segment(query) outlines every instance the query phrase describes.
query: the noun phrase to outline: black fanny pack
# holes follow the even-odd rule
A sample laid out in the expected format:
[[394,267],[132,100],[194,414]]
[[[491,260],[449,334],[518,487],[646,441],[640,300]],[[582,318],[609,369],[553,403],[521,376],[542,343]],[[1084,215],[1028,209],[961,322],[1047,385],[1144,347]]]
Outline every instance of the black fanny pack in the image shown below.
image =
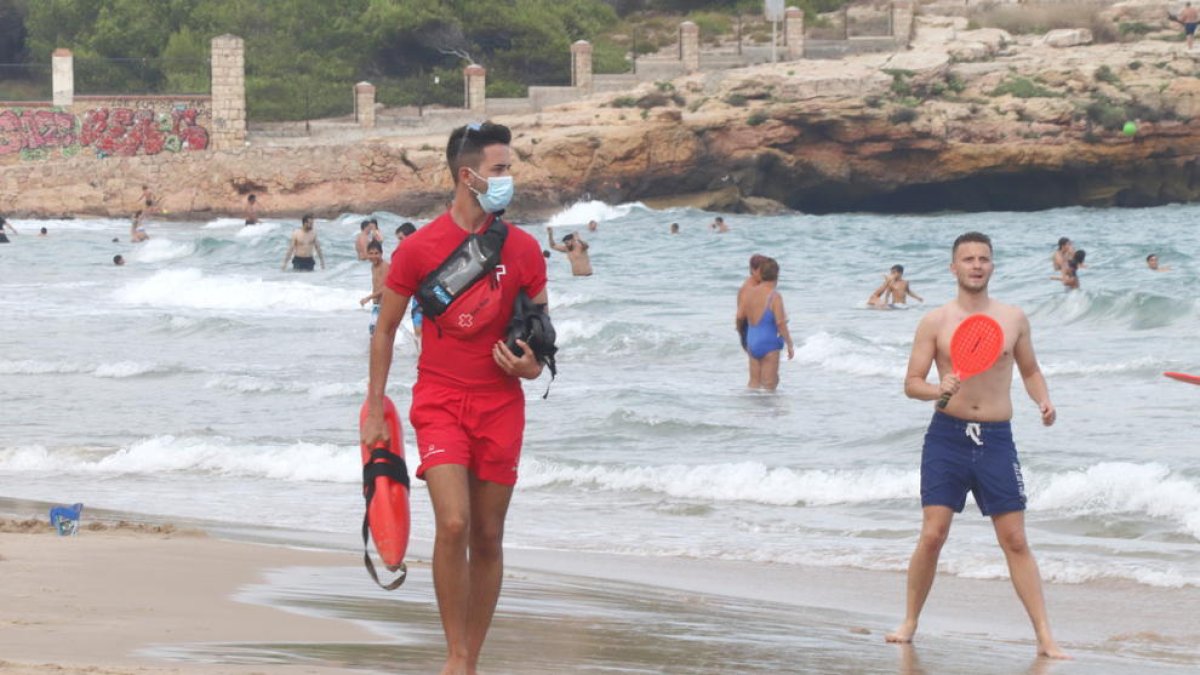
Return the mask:
[[[551,383],[556,375],[555,355],[558,349],[555,344],[556,334],[545,305],[538,305],[523,291],[519,291],[514,302],[513,313],[508,326],[506,345],[518,358],[524,355],[524,349],[517,344],[518,339],[524,341],[533,352],[536,359],[551,370]],[[543,398],[548,397],[549,386]]]
[[425,316],[435,318],[445,312],[453,302],[476,283],[494,270],[501,260],[501,252],[508,233],[508,227],[493,214],[482,231],[468,236],[435,270],[425,277],[417,291],[416,298]]

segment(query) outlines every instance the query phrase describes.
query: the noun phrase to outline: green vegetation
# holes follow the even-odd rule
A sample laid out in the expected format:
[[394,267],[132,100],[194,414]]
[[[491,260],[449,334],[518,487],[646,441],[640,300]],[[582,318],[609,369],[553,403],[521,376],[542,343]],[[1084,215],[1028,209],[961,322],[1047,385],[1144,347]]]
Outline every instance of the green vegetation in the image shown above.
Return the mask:
[[[229,33],[245,39],[248,113],[253,121],[303,119],[351,113],[353,84],[364,79],[376,85],[378,100],[387,105],[462,105],[462,67],[473,61],[487,67],[488,96],[522,96],[530,85],[568,85],[571,43],[584,38],[593,44],[593,67],[597,73],[628,72],[631,54],[649,54],[677,43],[679,22],[685,18],[697,23],[705,40],[732,39],[740,23],[744,40],[763,32],[762,0],[430,0],[0,0],[0,63],[31,64],[23,70],[0,71],[0,90],[35,94],[48,87],[49,54],[57,47],[71,48],[75,55],[77,91],[82,94],[109,93],[141,94],[206,92],[209,87],[209,50],[212,37]],[[803,8],[809,18],[841,7],[848,0],[800,0],[788,3]]]
[[1026,98],[1043,97],[1048,98],[1059,97],[1063,95],[1040,85],[1027,78],[1021,77],[1012,77],[999,85],[989,94],[993,96],[1011,95],[1017,98]]
[[1084,116],[1093,124],[1111,131],[1117,131],[1123,128],[1124,124],[1128,121],[1136,120],[1146,122],[1156,122],[1180,119],[1175,110],[1168,106],[1154,107],[1135,100],[1124,103],[1117,102],[1102,96],[1095,96],[1092,101],[1082,111]]
[[748,116],[746,123],[749,126],[757,126],[762,124],[768,120],[769,116],[763,111],[755,111]]
[[1120,78],[1115,74],[1109,66],[1105,65],[1101,65],[1096,70],[1093,77],[1098,81],[1107,83],[1116,86],[1120,86],[1121,82]]
[[1118,24],[1118,31],[1123,36],[1133,35],[1134,36],[1141,36],[1153,32],[1155,32],[1159,29],[1143,22],[1122,22]]
[[911,123],[912,121],[916,120],[919,114],[915,109],[907,107],[902,107],[893,111],[888,118],[890,123],[897,124]]

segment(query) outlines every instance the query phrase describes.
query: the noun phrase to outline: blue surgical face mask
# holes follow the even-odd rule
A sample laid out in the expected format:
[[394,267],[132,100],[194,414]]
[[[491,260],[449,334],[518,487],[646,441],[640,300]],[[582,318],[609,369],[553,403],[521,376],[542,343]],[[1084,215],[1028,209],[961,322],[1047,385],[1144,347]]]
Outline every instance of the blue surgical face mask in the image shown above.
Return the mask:
[[[486,179],[488,187],[486,192],[479,192],[467,185],[476,195],[481,207],[488,213],[494,213],[504,210],[510,203],[514,193],[514,182],[512,176],[503,176],[499,177],[490,177]],[[485,179],[473,171],[471,173],[482,180]]]

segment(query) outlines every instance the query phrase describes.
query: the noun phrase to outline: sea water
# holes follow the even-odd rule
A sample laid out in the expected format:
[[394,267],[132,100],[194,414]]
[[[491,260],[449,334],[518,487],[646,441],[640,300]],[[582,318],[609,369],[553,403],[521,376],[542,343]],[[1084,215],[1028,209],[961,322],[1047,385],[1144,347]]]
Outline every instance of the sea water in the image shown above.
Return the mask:
[[[1035,349],[1059,412],[1059,422],[1046,429],[1016,377],[1014,427],[1029,496],[1028,529],[1045,578],[1055,584],[1122,582],[1167,587],[1200,586],[1200,454],[1197,447],[1200,388],[1161,377],[1164,370],[1200,371],[1197,205],[1131,210],[1068,209],[1024,214],[726,216],[732,232],[713,234],[708,212],[582,202],[550,220],[558,237],[596,218],[599,231],[585,232],[596,275],[574,279],[561,253],[549,260],[549,295],[559,338],[559,375],[543,400],[548,377],[527,384],[528,420],[520,478],[505,537],[511,547],[903,571],[919,528],[919,445],[933,405],[904,397],[903,377],[915,327],[927,309],[954,298],[949,245],[963,231],[982,230],[996,242],[992,296],[1022,306],[1031,320]],[[0,495],[182,518],[325,531],[352,543],[362,514],[356,419],[366,389],[369,311],[357,303],[370,292],[370,264],[355,260],[353,242],[362,215],[316,223],[328,268],[308,275],[279,270],[294,222],[148,222],[149,242],[131,246],[125,220],[14,220],[21,234],[0,248]],[[734,299],[753,252],[776,257],[796,355],[781,367],[781,388],[773,394],[746,390],[747,364],[734,330]],[[1008,575],[988,520],[969,502],[942,557],[942,572],[976,579]],[[904,311],[867,310],[864,302],[892,264],[904,264],[911,287],[927,301]],[[1061,235],[1089,252],[1078,292],[1051,280],[1050,254]],[[407,328],[398,336],[388,392],[406,409],[418,352]],[[429,541],[433,522],[424,485],[414,480],[414,538]],[[390,253],[400,216],[380,214]],[[1143,261],[1153,251],[1173,270],[1154,274]],[[520,225],[543,242],[547,222]]]

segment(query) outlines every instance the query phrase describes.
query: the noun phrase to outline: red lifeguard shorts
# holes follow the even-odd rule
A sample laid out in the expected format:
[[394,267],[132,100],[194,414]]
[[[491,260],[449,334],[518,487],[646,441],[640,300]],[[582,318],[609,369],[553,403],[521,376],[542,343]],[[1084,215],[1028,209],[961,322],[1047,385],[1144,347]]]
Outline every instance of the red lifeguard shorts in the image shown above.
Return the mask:
[[478,479],[510,486],[516,483],[525,422],[525,404],[523,391],[519,386],[511,389],[469,391],[436,383],[418,381],[413,388],[410,418],[415,434],[420,463],[416,475],[421,479],[429,468],[444,464],[465,465]]

